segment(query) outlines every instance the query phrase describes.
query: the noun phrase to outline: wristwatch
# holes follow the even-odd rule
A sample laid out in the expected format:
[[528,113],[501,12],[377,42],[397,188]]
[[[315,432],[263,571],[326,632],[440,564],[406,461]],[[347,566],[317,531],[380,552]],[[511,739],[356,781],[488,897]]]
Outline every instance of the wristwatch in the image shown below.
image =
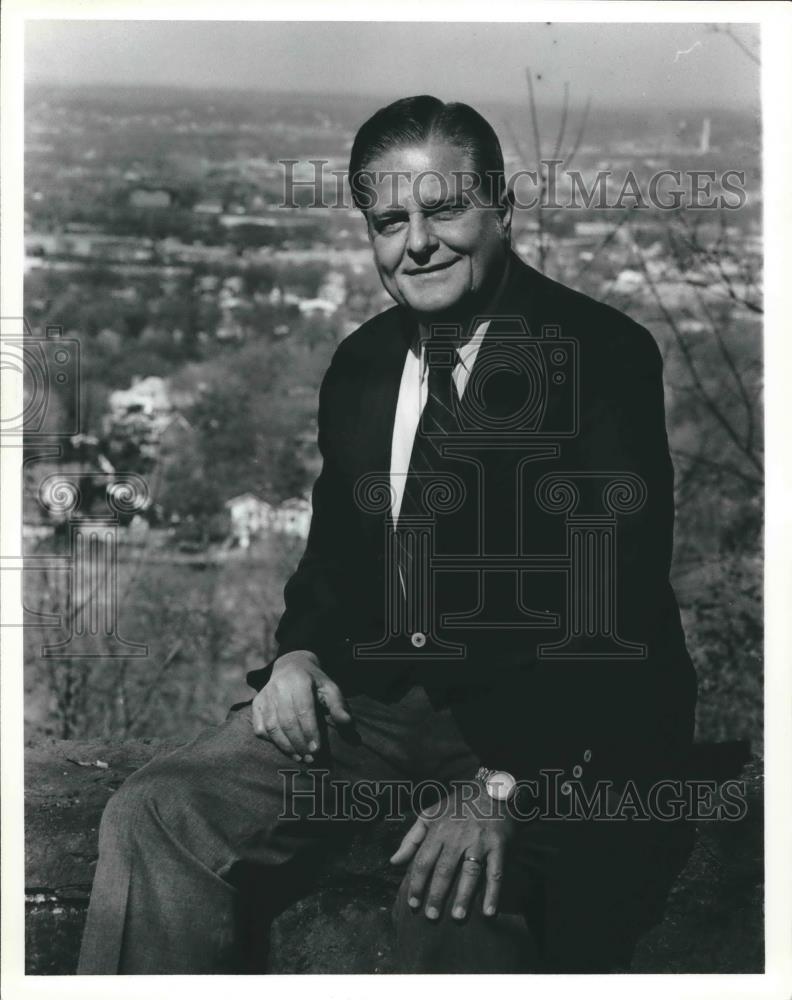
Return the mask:
[[487,768],[482,766],[476,772],[476,780],[480,781],[491,798],[500,801],[508,801],[515,793],[517,782],[513,775],[506,771]]

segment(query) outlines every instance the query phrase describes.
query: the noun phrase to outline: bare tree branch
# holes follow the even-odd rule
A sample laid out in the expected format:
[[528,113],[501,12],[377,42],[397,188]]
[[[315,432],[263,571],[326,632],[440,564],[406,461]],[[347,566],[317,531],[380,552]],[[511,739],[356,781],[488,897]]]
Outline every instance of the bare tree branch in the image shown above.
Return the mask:
[[729,24],[712,24],[711,28],[713,32],[722,34],[731,39],[738,48],[752,61],[757,65],[760,65],[760,59],[758,55],[752,51],[735,35],[733,30]]
[[753,450],[746,447],[738,432],[708,391],[701,378],[695,359],[685,338],[682,334],[674,318],[667,308],[648,269],[645,258],[637,242],[633,241],[633,251],[640,265],[651,294],[672,334],[698,393],[698,397],[742,455],[754,466],[759,474],[763,476],[763,464]]
[[528,88],[530,115],[537,161],[539,184],[539,196],[536,214],[537,223],[538,251],[538,264],[539,270],[545,271],[547,253],[546,238],[546,228],[543,208],[546,182],[543,164],[540,130],[531,70],[529,66],[526,70],[526,77]]
[[128,733],[132,731],[137,721],[144,716],[150,704],[154,694],[168,669],[178,655],[182,648],[184,640],[180,638],[171,648],[148,687],[136,710],[129,716]]
[[562,108],[559,127],[553,151],[553,159],[558,159],[565,136],[569,104],[569,83],[565,82]]
[[701,464],[719,472],[736,476],[752,488],[761,487],[763,482],[761,478],[752,475],[741,470],[732,463],[710,459],[699,453],[694,453],[678,448],[671,448],[672,457],[678,457],[686,460],[694,465]]
[[591,107],[591,96],[587,100],[576,136],[572,146],[565,158],[565,164],[568,169],[570,167],[580,147],[586,128]]

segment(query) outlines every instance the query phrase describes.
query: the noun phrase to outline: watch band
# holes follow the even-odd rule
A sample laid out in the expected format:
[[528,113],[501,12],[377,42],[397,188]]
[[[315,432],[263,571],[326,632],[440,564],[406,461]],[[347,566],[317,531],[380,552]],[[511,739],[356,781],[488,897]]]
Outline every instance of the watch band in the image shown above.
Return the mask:
[[501,769],[494,769],[481,766],[476,773],[476,780],[480,782],[489,796],[494,800],[503,801],[510,799],[515,794],[516,780],[513,775]]

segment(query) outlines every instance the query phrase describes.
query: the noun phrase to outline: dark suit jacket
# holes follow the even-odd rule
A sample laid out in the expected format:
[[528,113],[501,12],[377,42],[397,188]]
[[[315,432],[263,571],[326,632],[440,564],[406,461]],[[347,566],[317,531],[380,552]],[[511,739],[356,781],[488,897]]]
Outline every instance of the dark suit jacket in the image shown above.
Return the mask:
[[[644,485],[646,496],[639,510],[616,519],[615,588],[617,626],[621,639],[645,646],[646,656],[634,659],[546,659],[536,654],[538,645],[562,639],[571,614],[564,573],[555,568],[519,574],[521,606],[561,614],[559,626],[528,629],[513,625],[515,574],[489,578],[487,616],[496,622],[502,604],[504,624],[490,629],[446,630],[448,640],[465,642],[463,661],[418,663],[411,677],[449,695],[461,730],[484,764],[530,778],[541,768],[569,769],[585,760],[588,777],[634,777],[674,773],[692,738],[696,685],[669,579],[673,526],[673,475],[665,428],[661,356],[650,333],[619,312],[552,281],[513,257],[509,279],[496,311],[512,319],[490,326],[473,373],[486,363],[494,374],[486,383],[482,404],[497,419],[536,390],[530,379],[548,381],[540,414],[529,414],[525,449],[484,447],[478,454],[487,489],[481,524],[487,552],[555,556],[567,551],[568,518],[536,504],[537,485],[550,473],[573,478],[582,488],[578,513],[594,513],[601,492],[599,474],[629,474]],[[362,691],[388,698],[406,665],[372,660],[354,653],[356,646],[377,641],[385,632],[387,512],[361,509],[354,492],[362,477],[377,472],[387,481],[395,410],[405,358],[416,329],[403,308],[394,307],[367,322],[340,344],[320,389],[318,426],[323,468],[313,490],[313,516],[305,554],[285,590],[286,609],[276,634],[280,654],[297,649],[311,649],[346,694]],[[445,611],[475,609],[480,579],[474,571],[438,576],[437,603]],[[498,364],[506,338],[512,343],[523,320],[523,336],[538,344],[533,373]],[[563,385],[557,387],[550,336],[573,342],[574,354],[560,365]],[[259,690],[268,678],[268,669],[249,674],[250,685]],[[536,442],[550,446],[544,457],[536,457]],[[519,492],[514,476],[522,458]],[[471,537],[470,552],[481,543]]]

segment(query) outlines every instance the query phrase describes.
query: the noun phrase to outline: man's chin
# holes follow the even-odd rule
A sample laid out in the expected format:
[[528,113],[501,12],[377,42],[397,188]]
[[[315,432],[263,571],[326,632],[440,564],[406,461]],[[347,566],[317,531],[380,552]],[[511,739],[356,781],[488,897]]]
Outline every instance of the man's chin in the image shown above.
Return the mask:
[[433,321],[439,322],[464,313],[469,298],[467,294],[456,293],[447,295],[405,296],[405,303],[407,307],[425,322]]

